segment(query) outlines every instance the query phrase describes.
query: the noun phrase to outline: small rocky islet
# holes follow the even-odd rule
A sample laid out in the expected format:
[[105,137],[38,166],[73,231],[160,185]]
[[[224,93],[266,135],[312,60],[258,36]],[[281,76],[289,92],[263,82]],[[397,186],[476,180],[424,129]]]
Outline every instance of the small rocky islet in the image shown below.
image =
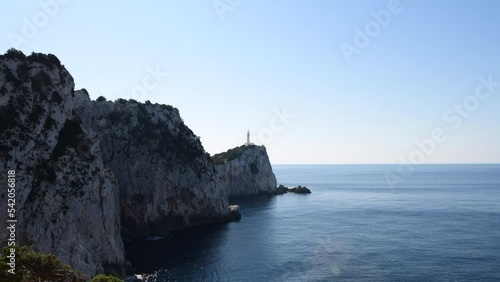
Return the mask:
[[289,192],[299,194],[309,194],[311,193],[310,189],[304,186],[296,186],[293,188],[289,188],[283,185],[279,185],[276,189],[274,193],[276,194],[274,195],[281,195]]

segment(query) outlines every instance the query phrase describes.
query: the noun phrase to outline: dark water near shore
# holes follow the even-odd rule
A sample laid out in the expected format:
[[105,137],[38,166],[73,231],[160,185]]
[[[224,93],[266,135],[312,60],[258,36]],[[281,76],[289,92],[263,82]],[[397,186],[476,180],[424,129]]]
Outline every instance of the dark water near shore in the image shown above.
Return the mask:
[[279,196],[232,200],[240,205],[243,217],[240,222],[202,227],[176,233],[160,241],[127,242],[126,247],[129,257],[140,273],[156,273],[150,281],[500,281],[500,165],[423,165],[403,183],[391,189],[386,182],[384,174],[389,169],[396,169],[391,165],[326,165],[322,166],[273,166],[279,183],[289,186],[304,184],[314,192],[309,195],[284,194]]

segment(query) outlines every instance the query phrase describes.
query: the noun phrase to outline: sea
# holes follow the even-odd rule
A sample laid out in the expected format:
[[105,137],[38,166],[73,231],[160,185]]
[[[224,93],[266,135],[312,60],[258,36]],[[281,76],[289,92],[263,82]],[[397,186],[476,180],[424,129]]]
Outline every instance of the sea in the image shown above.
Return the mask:
[[[312,194],[290,194],[231,199],[231,204],[240,204],[242,219],[238,222],[210,225],[172,233],[166,237],[125,243],[128,258],[137,268],[135,273],[144,273],[148,282],[173,281],[446,281],[500,281],[500,164],[441,164],[437,165],[420,165],[409,171],[397,165],[274,165],[273,169],[279,183],[289,187],[298,185],[307,186]],[[397,183],[391,178],[386,175],[397,175]]]

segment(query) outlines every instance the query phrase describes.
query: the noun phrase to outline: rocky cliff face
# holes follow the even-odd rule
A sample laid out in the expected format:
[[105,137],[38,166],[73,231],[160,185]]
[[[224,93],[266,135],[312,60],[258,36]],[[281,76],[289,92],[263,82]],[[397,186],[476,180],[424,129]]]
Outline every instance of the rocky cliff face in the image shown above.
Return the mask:
[[277,182],[270,163],[265,146],[248,145],[244,145],[213,156],[213,160],[216,165],[216,169],[220,177],[222,185],[227,192],[229,196],[246,196],[264,194],[272,194],[276,192]]
[[[114,176],[112,172],[106,170],[102,161],[99,140],[92,139],[81,125],[80,120],[73,112],[74,86],[73,78],[54,55],[33,54],[27,57],[20,52],[11,51],[0,57],[0,175],[6,177],[8,170],[16,170],[16,225],[17,244],[33,245],[39,251],[46,253],[53,253],[63,261],[69,263],[89,277],[99,272],[124,265],[124,251],[120,231],[120,214],[118,196],[118,188],[113,182]],[[8,234],[5,227],[7,216],[7,182],[3,180],[0,184],[0,216],[3,220],[4,227],[0,228],[0,240],[5,247]]]
[[85,91],[76,91],[75,110],[81,116],[83,123],[96,138],[100,140],[100,147],[104,163],[113,171],[118,181],[122,211],[122,233],[125,238],[132,238],[162,233],[168,230],[199,224],[228,220],[230,217],[226,192],[221,185],[209,156],[204,150],[197,136],[184,124],[177,109],[170,106],[147,103],[143,104],[132,100],[120,100],[116,102],[102,101],[91,101]]
[[[31,245],[40,252],[53,253],[63,261],[69,263],[89,277],[100,272],[121,271],[125,263],[122,237],[135,238],[193,225],[231,220],[226,190],[221,184],[213,163],[203,148],[199,139],[183,122],[177,109],[170,106],[121,100],[114,102],[90,100],[87,91],[74,91],[73,78],[54,55],[33,54],[27,57],[14,49],[0,56],[0,174],[6,178],[9,170],[16,170],[17,244]],[[0,218],[7,219],[7,180],[0,183]],[[5,246],[9,235],[5,225],[0,230],[0,243]]]

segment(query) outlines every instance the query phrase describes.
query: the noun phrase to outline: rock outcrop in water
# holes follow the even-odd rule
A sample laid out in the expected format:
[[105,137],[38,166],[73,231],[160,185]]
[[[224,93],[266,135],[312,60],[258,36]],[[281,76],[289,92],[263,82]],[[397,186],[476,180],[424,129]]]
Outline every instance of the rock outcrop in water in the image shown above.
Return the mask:
[[264,146],[250,145],[244,145],[229,150],[223,153],[217,154],[212,157],[221,180],[222,185],[230,197],[239,196],[247,196],[264,194],[269,195],[273,194],[277,186],[277,182],[270,163],[268,155]]
[[231,205],[229,206],[229,210],[230,212],[232,217],[236,220],[242,219],[241,218],[240,208],[239,205]]
[[281,195],[290,192],[298,194],[309,194],[312,192],[308,188],[304,186],[300,186],[300,185],[293,188],[289,188],[283,185],[279,185],[274,192],[274,194],[279,195]]
[[[53,253],[63,261],[70,264],[90,277],[97,272],[110,271],[114,268],[118,273],[125,262],[123,244],[120,232],[120,213],[118,187],[113,181],[115,177],[112,171],[106,170],[102,160],[99,140],[89,136],[73,109],[74,93],[74,83],[72,77],[55,56],[51,55],[34,54],[28,56],[12,50],[0,57],[0,175],[6,176],[8,170],[15,170],[16,178],[16,244],[33,245],[39,251],[45,253]],[[7,180],[0,183],[0,218],[7,219]],[[8,235],[4,220],[0,233],[0,243],[5,247]]]

